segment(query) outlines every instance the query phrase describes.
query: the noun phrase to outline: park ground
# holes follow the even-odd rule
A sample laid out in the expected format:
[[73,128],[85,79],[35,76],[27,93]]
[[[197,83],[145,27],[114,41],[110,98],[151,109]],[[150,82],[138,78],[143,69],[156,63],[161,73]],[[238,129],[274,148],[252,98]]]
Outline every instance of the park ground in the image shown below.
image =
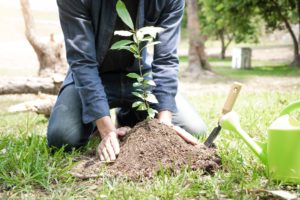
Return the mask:
[[[0,199],[136,199],[269,199],[271,190],[284,190],[297,195],[300,199],[300,186],[282,183],[269,180],[265,171],[265,167],[235,134],[222,131],[216,142],[223,163],[222,168],[213,175],[206,175],[201,171],[192,171],[185,169],[178,175],[172,175],[163,170],[152,180],[147,180],[136,182],[110,178],[83,180],[76,179],[69,174],[69,170],[76,164],[76,157],[83,153],[94,149],[97,142],[92,142],[83,149],[69,153],[58,151],[54,153],[47,148],[46,141],[46,136],[47,119],[43,116],[32,113],[26,113],[10,114],[6,111],[9,106],[36,97],[33,95],[12,95],[0,97]],[[245,131],[258,141],[266,141],[267,135],[267,129],[278,116],[281,110],[290,103],[300,99],[300,69],[287,67],[292,55],[290,44],[282,44],[278,41],[254,45],[250,45],[253,49],[253,70],[234,70],[230,68],[230,58],[222,60],[215,57],[217,50],[215,43],[208,43],[208,52],[212,66],[217,76],[202,77],[197,80],[186,77],[182,78],[178,89],[189,99],[206,123],[210,132],[216,124],[230,86],[235,80],[244,84],[243,88],[234,109],[239,115],[241,119],[241,124]],[[31,76],[36,75],[38,64],[34,53],[26,41],[23,34],[23,22],[15,0],[5,4],[5,0],[0,0],[1,7],[0,30],[0,77]],[[54,5],[49,3],[51,10],[43,12],[43,6],[37,6],[34,11],[37,21],[38,33],[46,40],[49,32],[60,32]],[[186,42],[182,40],[179,51],[181,63],[181,72],[187,67]],[[204,141],[205,137],[198,140]]]

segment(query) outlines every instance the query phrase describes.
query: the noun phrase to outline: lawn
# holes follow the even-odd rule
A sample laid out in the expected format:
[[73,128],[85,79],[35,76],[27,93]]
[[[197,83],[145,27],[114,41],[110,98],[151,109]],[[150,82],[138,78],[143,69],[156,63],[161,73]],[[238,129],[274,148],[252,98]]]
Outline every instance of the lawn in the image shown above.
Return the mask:
[[[9,114],[5,112],[5,108],[15,103],[20,102],[20,98],[8,96],[1,96],[0,102],[0,198],[7,199],[80,199],[84,198],[89,199],[227,199],[249,199],[268,198],[268,194],[263,190],[287,190],[300,196],[300,186],[286,184],[269,180],[266,175],[265,166],[261,164],[259,160],[239,138],[232,133],[222,131],[216,142],[217,147],[223,163],[222,168],[213,175],[206,175],[201,171],[191,171],[187,168],[182,170],[180,174],[175,176],[162,169],[153,180],[146,180],[135,182],[118,179],[104,178],[96,180],[77,180],[69,174],[69,170],[75,165],[77,156],[94,148],[97,142],[93,142],[83,149],[69,153],[64,153],[62,149],[54,152],[47,148],[45,135],[47,123],[47,119],[42,116],[31,113]],[[300,99],[300,92],[297,87],[288,89],[282,88],[261,90],[264,86],[263,81],[260,88],[248,90],[246,84],[237,102],[234,109],[240,116],[242,126],[246,132],[259,141],[265,141],[267,136],[267,129],[285,106],[292,102]],[[220,90],[205,92],[194,92],[199,89],[194,86],[193,91],[189,91],[189,99],[207,123],[209,133],[217,123],[217,119],[226,96],[226,92]],[[263,79],[271,76],[274,81],[283,78],[295,78],[300,75],[300,71],[296,69],[291,69],[285,66],[259,67],[252,70],[234,71],[227,67],[214,67],[215,71],[231,80],[259,77]],[[29,100],[30,96],[25,96],[21,98]],[[223,83],[215,81],[218,86]],[[220,62],[216,59],[213,63]],[[199,140],[204,141],[204,137]]]

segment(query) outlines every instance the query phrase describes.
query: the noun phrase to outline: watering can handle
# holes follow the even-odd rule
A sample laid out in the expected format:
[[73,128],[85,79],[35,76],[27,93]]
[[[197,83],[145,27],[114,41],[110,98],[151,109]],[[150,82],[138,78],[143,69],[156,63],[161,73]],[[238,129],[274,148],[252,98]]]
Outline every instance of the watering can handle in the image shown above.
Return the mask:
[[297,102],[294,102],[290,104],[285,108],[281,111],[280,116],[286,115],[298,109],[300,109],[300,101],[295,101]]

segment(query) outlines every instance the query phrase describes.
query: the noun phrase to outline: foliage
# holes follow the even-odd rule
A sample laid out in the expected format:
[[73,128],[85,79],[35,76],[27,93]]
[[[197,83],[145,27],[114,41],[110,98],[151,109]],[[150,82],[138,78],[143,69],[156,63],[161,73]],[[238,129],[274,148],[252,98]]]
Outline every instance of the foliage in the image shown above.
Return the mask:
[[[272,30],[272,31],[277,29],[281,30],[282,29],[286,29],[289,33],[292,39],[294,47],[294,57],[293,62],[289,65],[293,66],[300,67],[299,40],[299,34],[298,37],[293,29],[292,24],[296,23],[300,24],[300,1],[286,0],[253,0],[251,2],[265,22],[268,29]],[[248,1],[244,0],[242,1]]]
[[255,18],[254,15],[254,10],[251,2],[246,1],[226,0],[198,0],[201,10],[199,11],[201,22],[202,34],[207,35],[211,37],[215,37],[221,40],[222,44],[223,51],[225,51],[229,44],[233,41],[237,43],[245,42],[249,41],[256,42],[257,40],[257,27],[258,23],[254,23]]
[[284,22],[284,18],[290,22],[291,23],[296,23],[298,22],[297,5],[296,1],[288,0],[253,0],[253,5],[257,7],[257,10],[264,20],[268,28],[272,30],[278,29],[281,30],[286,28]]
[[246,2],[233,0],[217,0],[213,1],[205,0],[199,0],[201,7],[200,16],[201,14],[202,29],[204,34],[217,36],[223,31],[227,34],[229,38],[233,37],[233,38],[237,43],[256,40],[256,28],[253,17],[254,11],[250,4]]
[[157,86],[153,80],[146,79],[150,75],[149,73],[143,74],[142,67],[143,69],[142,58],[142,51],[146,48],[160,43],[154,40],[159,32],[163,31],[163,29],[158,27],[144,27],[140,29],[136,30],[134,27],[132,20],[128,11],[124,3],[120,0],[119,0],[116,7],[118,15],[121,19],[130,29],[130,31],[125,31],[123,30],[119,31],[115,31],[114,35],[119,35],[125,37],[129,37],[133,38],[119,41],[112,45],[111,50],[126,50],[132,53],[138,61],[139,67],[139,74],[135,73],[130,73],[126,75],[130,78],[136,79],[136,81],[133,85],[136,89],[132,94],[141,99],[143,101],[137,101],[132,104],[132,107],[137,109],[139,111],[147,111],[148,115],[148,118],[153,119],[157,111],[150,107],[150,103],[158,103],[158,102],[155,96],[148,88]]

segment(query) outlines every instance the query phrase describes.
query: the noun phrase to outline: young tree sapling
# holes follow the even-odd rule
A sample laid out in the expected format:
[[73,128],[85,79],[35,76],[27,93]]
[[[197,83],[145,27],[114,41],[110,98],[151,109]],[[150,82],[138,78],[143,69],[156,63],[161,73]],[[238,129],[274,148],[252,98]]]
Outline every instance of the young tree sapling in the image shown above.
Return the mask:
[[133,22],[127,9],[123,1],[122,0],[118,0],[116,8],[118,15],[121,19],[130,29],[129,31],[123,30],[115,31],[114,34],[124,37],[129,37],[133,39],[127,39],[121,40],[113,44],[111,48],[113,50],[126,50],[132,53],[138,61],[139,73],[131,73],[127,74],[128,77],[137,80],[132,84],[135,90],[132,94],[140,99],[140,100],[133,103],[132,107],[137,109],[139,111],[147,111],[148,119],[153,119],[157,111],[150,107],[150,103],[156,104],[158,101],[155,96],[148,88],[156,86],[155,82],[146,78],[151,74],[149,73],[143,74],[142,51],[148,47],[153,46],[160,43],[159,41],[154,41],[158,33],[162,32],[164,28],[150,26],[137,29],[134,26]]

